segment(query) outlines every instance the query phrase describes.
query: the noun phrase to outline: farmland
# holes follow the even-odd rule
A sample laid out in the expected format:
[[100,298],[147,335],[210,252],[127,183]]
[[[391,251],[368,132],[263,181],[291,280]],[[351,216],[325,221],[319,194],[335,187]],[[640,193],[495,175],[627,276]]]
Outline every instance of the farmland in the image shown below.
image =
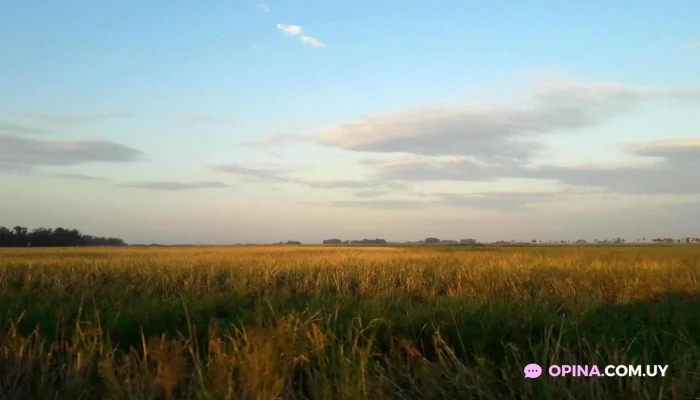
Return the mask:
[[[604,399],[633,397],[640,399],[685,399],[700,396],[700,246],[680,246],[382,247],[287,246],[0,249],[0,394],[2,398],[221,399],[444,399]],[[664,377],[547,377],[524,379],[523,366],[530,363],[568,365],[670,365]]]

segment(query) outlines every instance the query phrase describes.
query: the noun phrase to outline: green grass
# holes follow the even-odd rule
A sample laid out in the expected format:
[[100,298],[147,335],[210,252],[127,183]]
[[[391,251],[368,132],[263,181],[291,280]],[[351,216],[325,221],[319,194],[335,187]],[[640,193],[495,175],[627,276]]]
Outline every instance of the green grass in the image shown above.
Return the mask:
[[[604,399],[633,397],[640,399],[686,399],[700,396],[700,246],[558,247],[441,246],[437,247],[208,247],[104,249],[0,249],[0,315],[6,326],[0,332],[0,392],[2,398],[223,399],[420,399]],[[580,377],[524,379],[522,369],[527,363],[552,364],[627,365],[668,364],[667,377],[587,378]]]

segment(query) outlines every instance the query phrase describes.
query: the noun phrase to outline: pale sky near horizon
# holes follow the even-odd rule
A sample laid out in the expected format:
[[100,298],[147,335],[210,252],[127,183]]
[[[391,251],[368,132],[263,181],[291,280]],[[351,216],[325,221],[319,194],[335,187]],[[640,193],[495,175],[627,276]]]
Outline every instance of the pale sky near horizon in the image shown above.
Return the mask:
[[227,0],[176,1],[0,0],[0,226],[73,227],[90,234],[121,237],[130,243],[195,244],[258,243],[292,240],[313,243],[327,238],[404,240],[474,238],[486,241],[700,236],[700,4],[696,1],[564,1],[452,1],[396,0],[247,2]]

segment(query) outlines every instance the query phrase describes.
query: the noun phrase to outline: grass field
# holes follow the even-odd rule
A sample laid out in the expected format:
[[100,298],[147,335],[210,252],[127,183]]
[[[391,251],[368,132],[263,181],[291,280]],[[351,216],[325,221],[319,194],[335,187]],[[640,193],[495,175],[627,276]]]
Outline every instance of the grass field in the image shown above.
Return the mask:
[[[221,247],[58,249],[0,249],[0,311],[4,325],[0,331],[0,395],[1,399],[88,398],[135,399],[383,399],[684,399],[700,397],[700,246],[558,247],[419,247]],[[669,364],[666,377],[579,377],[524,379],[523,366],[530,363],[550,364],[628,365]]]

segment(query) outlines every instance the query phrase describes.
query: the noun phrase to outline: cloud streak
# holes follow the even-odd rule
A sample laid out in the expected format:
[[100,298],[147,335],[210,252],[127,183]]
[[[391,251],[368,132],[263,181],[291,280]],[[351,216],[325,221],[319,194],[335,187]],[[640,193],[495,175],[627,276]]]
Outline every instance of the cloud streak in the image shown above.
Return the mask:
[[77,173],[48,173],[43,175],[56,178],[73,180],[88,181],[96,181],[103,180],[102,178],[90,175]]
[[277,24],[277,28],[285,34],[285,35],[299,37],[302,43],[312,46],[312,47],[321,49],[326,48],[326,45],[315,38],[311,36],[306,35],[302,35],[303,31],[303,27],[297,25]]
[[199,123],[211,123],[229,125],[235,124],[237,122],[234,120],[229,118],[210,116],[210,115],[192,112],[193,113],[183,113],[177,116],[177,120],[185,122],[198,124]]
[[221,172],[233,174],[248,177],[261,182],[270,183],[281,183],[302,185],[310,188],[321,189],[353,189],[364,190],[384,188],[394,190],[404,190],[408,189],[408,185],[402,182],[394,181],[368,180],[342,180],[312,181],[290,177],[285,175],[295,171],[295,167],[269,169],[255,168],[233,164],[225,164],[212,166],[214,170]]
[[543,166],[523,171],[522,175],[534,178],[555,180],[561,183],[580,186],[599,187],[612,192],[635,194],[700,194],[700,139],[696,138],[674,140],[657,141],[627,146],[627,153],[642,158],[652,158],[658,161],[650,165],[623,167],[595,166],[563,167],[557,166]]
[[[356,152],[365,152],[383,155],[406,153],[410,155],[386,160],[366,159],[361,162],[375,169],[372,178],[377,181],[423,182],[438,181],[457,181],[468,182],[491,181],[503,178],[524,178],[554,181],[564,185],[599,188],[614,193],[639,194],[700,194],[700,140],[695,138],[625,145],[621,151],[642,161],[652,161],[632,166],[575,166],[539,165],[534,161],[547,150],[541,140],[542,135],[557,134],[577,135],[585,128],[606,123],[616,117],[630,113],[643,104],[653,101],[700,101],[700,88],[648,88],[605,82],[592,83],[556,82],[541,85],[534,90],[532,106],[526,107],[498,106],[473,106],[408,110],[403,112],[371,116],[323,130],[314,137],[318,144]],[[465,199],[473,203],[481,200]]]
[[266,146],[287,144],[294,143],[301,143],[312,142],[312,138],[289,133],[279,132],[277,133],[273,133],[266,136],[260,140],[243,142],[242,145],[249,147],[262,147]]
[[556,82],[539,86],[534,92],[532,107],[516,107],[501,105],[464,106],[417,109],[394,113],[369,116],[363,119],[343,124],[323,130],[316,137],[316,142],[322,145],[353,151],[384,153],[402,152],[430,156],[442,156],[447,155],[468,156],[484,159],[495,157],[524,160],[532,158],[543,150],[543,145],[532,138],[536,135],[559,133],[576,133],[585,128],[602,124],[617,116],[627,113],[643,102],[654,100],[700,100],[700,88],[643,88],[604,82],[600,83],[584,84],[573,82]]
[[364,162],[375,166],[375,180],[399,180],[407,182],[450,181],[472,182],[496,180],[502,178],[524,178],[556,181],[560,184],[601,188],[611,192],[633,194],[689,194],[700,193],[700,138],[688,138],[625,145],[621,148],[626,154],[653,162],[630,166],[590,165],[576,166],[536,165],[493,157],[489,158],[490,163],[486,163],[467,157],[454,157],[450,159],[423,157],[401,159],[397,162],[380,163],[374,160]]
[[325,44],[313,37],[305,35],[301,37],[301,41],[304,43],[316,48],[326,48]]
[[72,126],[94,122],[99,122],[111,119],[119,119],[132,117],[133,113],[122,111],[104,111],[102,112],[80,114],[66,114],[44,113],[35,112],[22,114],[24,117],[35,122],[50,124],[58,126]]
[[11,134],[42,134],[47,132],[42,129],[30,127],[18,124],[10,123],[0,123],[0,133]]
[[550,202],[554,200],[564,199],[582,195],[601,194],[601,191],[580,190],[569,188],[565,190],[549,192],[520,192],[514,191],[471,193],[419,193],[414,199],[383,199],[361,200],[337,201],[330,204],[335,207],[343,207],[364,208],[382,210],[400,210],[423,209],[433,207],[467,208],[468,209],[509,212],[520,210],[531,205]]
[[300,35],[303,29],[302,27],[297,25],[277,24],[277,28],[287,35],[294,36]]
[[379,199],[381,200],[360,201],[356,200],[338,201],[332,202],[331,206],[335,207],[352,208],[363,208],[386,211],[401,210],[409,210],[424,209],[432,206],[436,206],[436,204],[431,202],[423,201],[392,199]]
[[139,182],[133,182],[120,184],[117,186],[141,189],[159,191],[165,191],[169,192],[176,191],[182,191],[202,189],[221,188],[227,188],[232,186],[222,182],[208,181],[180,182],[167,181],[143,181]]
[[40,170],[33,167],[20,165],[0,163],[0,172],[8,173],[30,177],[38,177],[85,181],[98,181],[105,180],[102,178],[86,174],[74,173],[53,173]]
[[139,150],[114,142],[102,140],[39,140],[7,135],[0,135],[0,164],[11,165],[22,167],[53,166],[65,166],[99,162],[108,163],[115,163],[141,161],[145,160],[145,154]]

